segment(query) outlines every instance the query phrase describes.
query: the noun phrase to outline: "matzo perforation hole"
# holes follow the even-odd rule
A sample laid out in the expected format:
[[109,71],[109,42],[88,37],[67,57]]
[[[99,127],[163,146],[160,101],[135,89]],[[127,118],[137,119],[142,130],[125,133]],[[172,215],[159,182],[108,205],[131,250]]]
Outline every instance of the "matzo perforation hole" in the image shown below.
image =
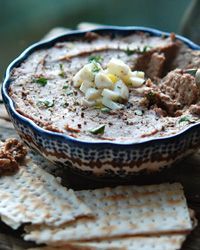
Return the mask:
[[[74,209],[77,210],[80,208],[78,206],[74,206]],[[70,201],[68,201],[69,205],[73,206],[72,205],[74,204]]]
[[127,212],[130,217],[132,214],[132,210],[128,210]]
[[[54,187],[51,191],[54,193],[56,193],[57,191],[56,187],[55,189]],[[58,193],[59,193],[60,192],[58,192]]]
[[123,221],[119,220],[117,223],[118,225],[123,224]]
[[94,207],[96,208],[94,209],[98,208],[98,204],[96,202],[91,205]]
[[24,180],[20,180],[20,182],[16,183],[20,186],[24,186],[26,183],[26,181]]
[[17,211],[12,211],[12,216],[14,216],[16,218],[21,218],[21,213],[20,215],[19,211],[15,210]]
[[148,197],[147,200],[149,203],[152,203],[153,201],[152,197]]
[[172,211],[176,211],[176,207],[171,208],[174,210]]
[[7,188],[9,192],[9,193],[13,194],[17,191],[11,187],[7,187]]
[[163,206],[160,207],[161,211],[165,212],[166,208]]
[[104,201],[103,199],[103,203],[106,208],[108,205],[108,201]]
[[[101,223],[100,225],[98,221],[95,222],[96,227],[101,228]],[[106,220],[106,225],[109,226],[110,226],[110,223],[107,221]]]
[[140,219],[140,221],[143,225],[144,224],[144,220],[142,219]]
[[3,183],[3,187],[4,189],[8,189],[9,191],[10,187],[7,183]]
[[124,194],[125,196],[129,197],[129,192],[126,191]]
[[154,208],[149,208],[149,211],[153,213],[155,212]]

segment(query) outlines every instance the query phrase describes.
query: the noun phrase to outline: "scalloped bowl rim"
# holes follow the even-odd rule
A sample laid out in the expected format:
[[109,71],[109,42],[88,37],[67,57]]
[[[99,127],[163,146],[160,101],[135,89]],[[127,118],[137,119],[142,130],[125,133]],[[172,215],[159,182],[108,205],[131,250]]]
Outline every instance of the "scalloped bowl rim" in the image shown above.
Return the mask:
[[[31,54],[40,49],[40,47],[47,46],[51,47],[51,44],[54,44],[60,40],[72,36],[81,36],[88,32],[121,32],[125,31],[130,32],[132,31],[135,32],[139,31],[148,33],[154,36],[163,36],[161,35],[169,36],[170,34],[169,32],[165,32],[157,29],[140,26],[125,26],[127,27],[119,26],[101,26],[94,29],[80,30],[82,31],[77,30],[67,31],[66,33],[44,41],[40,41],[33,44],[26,49],[15,59],[8,66],[5,74],[5,78],[2,85],[2,93],[3,101],[8,103],[9,107],[15,115],[29,126],[35,131],[44,134],[49,137],[57,137],[60,139],[65,139],[75,143],[99,145],[122,146],[133,146],[140,145],[146,143],[152,143],[158,141],[163,141],[175,138],[182,135],[187,132],[193,128],[200,126],[200,122],[192,124],[179,132],[178,133],[166,136],[147,139],[143,139],[137,142],[130,142],[132,141],[124,142],[110,141],[106,140],[102,141],[90,141],[71,137],[66,134],[64,134],[47,130],[39,126],[33,121],[17,112],[14,106],[14,101],[10,97],[7,92],[8,88],[10,84],[10,74],[13,68],[19,65]],[[190,40],[180,35],[176,34],[176,38],[180,40],[193,50],[200,50],[200,46],[194,43]]]

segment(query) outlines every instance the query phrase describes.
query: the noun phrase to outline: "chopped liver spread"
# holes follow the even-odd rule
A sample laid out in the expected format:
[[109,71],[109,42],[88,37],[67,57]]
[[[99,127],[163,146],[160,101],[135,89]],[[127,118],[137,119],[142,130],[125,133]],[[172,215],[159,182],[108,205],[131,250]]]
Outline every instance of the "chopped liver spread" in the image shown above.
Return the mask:
[[[195,79],[195,72],[200,66],[200,51],[194,51],[178,40],[173,34],[169,37],[153,37],[145,33],[140,32],[125,37],[93,34],[89,33],[84,37],[78,40],[56,43],[52,48],[39,50],[31,54],[20,66],[13,69],[11,75],[12,81],[9,93],[15,104],[18,112],[32,120],[41,127],[51,131],[63,133],[82,140],[91,141],[98,141],[107,140],[121,142],[135,142],[150,138],[156,138],[175,134],[192,124],[200,121],[200,88]],[[92,58],[99,63],[104,71],[111,59],[119,59],[129,66],[132,71],[143,71],[145,75],[145,80],[142,86],[136,87],[129,86],[129,99],[123,104],[121,109],[114,110],[101,105],[85,105],[82,101],[84,95],[78,87],[74,86],[73,79],[77,72],[90,62]],[[94,75],[98,72],[98,68],[93,71]]]

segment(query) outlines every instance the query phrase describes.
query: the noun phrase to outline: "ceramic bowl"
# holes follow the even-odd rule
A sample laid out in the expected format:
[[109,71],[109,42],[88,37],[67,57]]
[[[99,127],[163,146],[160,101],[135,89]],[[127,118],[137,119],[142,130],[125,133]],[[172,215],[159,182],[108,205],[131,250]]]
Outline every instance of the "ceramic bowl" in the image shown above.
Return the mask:
[[[44,48],[48,48],[52,46],[57,42],[66,41],[71,38],[78,38],[85,35],[85,31],[74,31],[47,41],[34,44],[27,49],[16,59],[10,64],[6,72],[5,79],[2,88],[2,94],[5,105],[13,123],[22,140],[31,148],[37,151],[53,163],[58,164],[64,168],[69,168],[84,175],[102,178],[123,178],[138,174],[160,170],[165,167],[170,165],[176,161],[193,152],[200,146],[200,123],[192,124],[184,130],[174,135],[153,139],[147,139],[141,142],[133,143],[101,142],[86,142],[60,133],[48,131],[38,126],[31,120],[23,116],[16,111],[14,103],[8,94],[9,85],[11,84],[10,73],[13,68],[19,66],[29,55],[38,50]],[[167,33],[153,29],[142,27],[109,27],[105,28],[99,28],[92,31],[102,34],[107,33],[125,35],[140,31],[149,33],[152,36],[169,36],[169,33]],[[200,47],[187,39],[177,35],[177,38],[183,42],[189,47],[194,50],[199,50]]]

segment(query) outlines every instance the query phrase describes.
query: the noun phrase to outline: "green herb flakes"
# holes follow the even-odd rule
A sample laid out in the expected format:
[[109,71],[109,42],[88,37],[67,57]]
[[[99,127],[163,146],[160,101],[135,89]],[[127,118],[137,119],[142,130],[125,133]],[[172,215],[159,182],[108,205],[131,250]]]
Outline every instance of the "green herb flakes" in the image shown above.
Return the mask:
[[102,56],[98,55],[91,55],[90,57],[89,55],[88,61],[90,62],[94,62],[98,63],[102,62],[103,58]]
[[41,86],[45,86],[47,83],[47,79],[43,77],[41,77],[36,79],[35,78],[36,83],[40,84]]
[[129,49],[129,47],[127,47],[127,50],[126,48],[125,53],[129,56],[135,53],[136,53],[135,49],[133,50]]
[[146,94],[146,98],[152,103],[154,103],[156,100],[156,94],[150,91],[150,92]]
[[59,76],[63,78],[65,78],[65,73],[63,68],[63,64],[59,64],[60,70]]
[[149,51],[152,47],[147,45],[145,45],[145,46],[141,48],[142,47],[138,47],[134,49],[130,49],[128,46],[127,49],[126,48],[125,53],[129,56],[136,53],[141,54],[142,54]]
[[69,86],[68,85],[64,85],[62,89],[68,89]]
[[198,69],[186,69],[184,72],[189,74],[195,77],[197,70]]
[[49,108],[54,106],[54,100],[52,101],[51,102],[46,100],[47,101],[39,101],[37,102],[37,106],[41,108]]
[[105,125],[100,125],[99,127],[91,129],[90,131],[89,129],[89,132],[96,135],[97,134],[103,135],[105,130]]
[[102,108],[101,107],[101,112],[105,113],[109,113],[110,111],[110,109],[106,107]]
[[146,45],[141,49],[141,53],[144,53],[149,51],[149,49],[150,51],[152,47],[148,45]]
[[69,96],[73,94],[73,91],[71,90],[69,91],[68,92],[67,90],[66,95]]
[[178,123],[187,122],[191,122],[190,119],[190,117],[186,116],[182,117],[181,117],[179,121],[178,122]]
[[93,65],[92,72],[94,73],[98,73],[101,69],[99,65],[97,65],[99,64],[93,61]]

